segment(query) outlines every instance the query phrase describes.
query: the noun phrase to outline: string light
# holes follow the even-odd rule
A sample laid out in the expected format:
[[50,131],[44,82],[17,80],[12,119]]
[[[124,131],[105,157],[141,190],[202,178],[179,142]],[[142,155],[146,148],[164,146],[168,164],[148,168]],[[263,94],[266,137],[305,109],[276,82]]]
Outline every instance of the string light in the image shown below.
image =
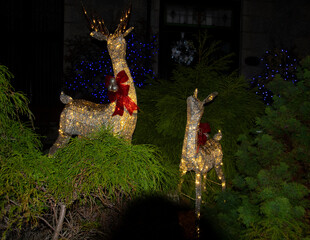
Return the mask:
[[270,105],[273,101],[273,93],[264,85],[266,84],[274,79],[276,74],[278,74],[286,81],[290,81],[294,84],[298,83],[297,82],[296,74],[298,63],[297,59],[289,55],[288,51],[284,49],[277,49],[273,50],[266,50],[264,57],[260,59],[265,68],[263,72],[257,76],[252,78],[250,82],[251,88],[257,88],[256,94],[262,96],[263,100],[266,105]]
[[[112,63],[106,48],[94,60],[92,55],[76,64],[73,70],[73,78],[65,83],[67,89],[76,92],[86,92],[92,96],[99,103],[105,103],[109,102],[107,95],[107,90],[104,85],[104,79],[106,75],[113,75]],[[153,35],[149,43],[142,42],[137,39],[134,34],[129,34],[127,37],[127,52],[126,59],[134,82],[137,87],[142,87],[145,83],[147,76],[154,77],[155,74],[152,68],[152,57],[158,52],[157,35]]]

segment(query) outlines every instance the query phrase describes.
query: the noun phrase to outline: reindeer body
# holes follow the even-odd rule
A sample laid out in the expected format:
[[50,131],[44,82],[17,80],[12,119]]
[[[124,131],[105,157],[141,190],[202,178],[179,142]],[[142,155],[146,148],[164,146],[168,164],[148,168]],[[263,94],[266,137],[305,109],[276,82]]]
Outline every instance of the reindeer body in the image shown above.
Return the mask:
[[[204,104],[213,100],[217,93],[215,92],[211,94],[202,102],[197,97],[197,88],[193,96],[188,97],[187,102],[187,122],[182,151],[181,164],[180,162],[181,180],[179,186],[179,190],[180,192],[183,181],[183,176],[189,171],[195,171],[196,175],[195,179],[196,195],[195,213],[199,219],[200,213],[202,186],[205,190],[205,182],[207,174],[212,168],[215,168],[217,174],[222,183],[222,189],[225,189],[225,180],[221,166],[222,166],[222,159],[223,155],[222,148],[219,142],[221,139],[222,135],[220,131],[214,135],[213,139],[207,139],[206,143],[198,148],[198,138],[199,124],[204,111]],[[204,181],[202,183],[202,176],[204,177]]]
[[[197,154],[194,159],[196,161],[184,161],[183,159],[183,162],[180,167],[183,171],[198,171],[202,174],[205,174],[213,168],[217,169],[221,167],[222,163],[222,158],[223,156],[221,144],[220,144],[218,139],[221,134],[222,133],[217,133],[214,139],[208,139],[205,144],[206,145],[200,146],[200,147]],[[219,176],[223,174],[221,174],[217,173]]]
[[[98,104],[88,101],[80,99],[73,99],[61,92],[60,100],[65,104],[66,104],[60,116],[59,135],[54,145],[50,148],[49,155],[53,155],[57,150],[65,145],[73,135],[85,136],[104,125],[112,128],[112,132],[121,136],[130,141],[134,132],[137,120],[137,113],[136,111],[130,114],[125,107],[122,116],[113,114],[116,109],[117,105],[116,101],[106,104]],[[133,28],[126,29],[130,12],[130,8],[121,19],[120,23],[114,34],[109,34],[107,29],[105,28],[103,20],[94,19],[90,19],[91,27],[94,31],[90,35],[100,41],[107,40],[107,47],[112,63],[114,74],[115,76],[122,71],[124,71],[128,77],[127,85],[129,85],[128,97],[137,105],[137,98],[134,83],[126,61],[126,44],[125,37]],[[85,8],[84,12],[87,17],[87,15]]]

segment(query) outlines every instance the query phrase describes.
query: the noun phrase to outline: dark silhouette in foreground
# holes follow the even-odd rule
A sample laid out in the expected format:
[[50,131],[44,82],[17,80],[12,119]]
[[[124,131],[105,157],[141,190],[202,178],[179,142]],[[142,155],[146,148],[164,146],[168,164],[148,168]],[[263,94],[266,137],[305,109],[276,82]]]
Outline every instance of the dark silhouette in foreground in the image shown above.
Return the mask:
[[[175,239],[182,240],[197,239],[195,221],[195,211],[186,205],[179,204],[168,199],[160,197],[146,197],[148,198],[143,198],[130,203],[112,237],[113,240],[129,239],[142,240],[151,240],[155,239],[162,240],[168,239],[170,240]],[[222,239],[217,233],[210,222],[202,216],[200,223],[201,232],[200,239]]]

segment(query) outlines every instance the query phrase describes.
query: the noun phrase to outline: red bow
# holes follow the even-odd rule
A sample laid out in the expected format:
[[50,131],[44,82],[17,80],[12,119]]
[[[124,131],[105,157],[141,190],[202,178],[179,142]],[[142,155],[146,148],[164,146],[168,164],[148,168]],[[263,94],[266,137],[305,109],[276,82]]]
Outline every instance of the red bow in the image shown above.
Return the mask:
[[[127,109],[129,114],[132,115],[134,110],[138,110],[138,106],[136,104],[128,95],[129,90],[130,86],[122,83],[127,82],[129,78],[124,70],[121,70],[117,75],[115,79],[117,83],[118,87],[118,91],[114,92],[108,91],[108,97],[110,101],[111,102],[112,102],[116,101],[116,105],[115,110],[112,116],[117,115],[123,116],[124,109],[124,105]],[[114,77],[110,76],[106,76],[106,87],[109,82],[110,79]]]
[[199,124],[198,139],[198,143],[197,152],[199,151],[199,147],[204,145],[206,142],[208,138],[207,137],[205,133],[207,133],[211,132],[211,129],[209,124],[207,123],[201,123]]

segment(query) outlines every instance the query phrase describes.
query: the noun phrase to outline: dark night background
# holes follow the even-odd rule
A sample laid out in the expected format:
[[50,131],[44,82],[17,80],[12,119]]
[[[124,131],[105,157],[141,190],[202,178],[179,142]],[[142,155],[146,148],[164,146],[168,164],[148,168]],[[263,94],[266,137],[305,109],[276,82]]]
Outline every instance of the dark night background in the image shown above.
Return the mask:
[[[214,38],[223,42],[223,51],[235,53],[233,68],[239,69],[239,72],[249,78],[259,72],[262,67],[258,60],[268,49],[277,48],[283,48],[292,51],[296,57],[300,59],[310,53],[309,41],[310,39],[309,16],[310,2],[306,0],[289,1],[269,0],[251,0],[188,1],[132,0],[132,13],[130,25],[135,27],[135,34],[143,36],[146,41],[154,34],[158,35],[159,51],[158,55],[153,56],[153,71],[163,78],[169,78],[169,74],[174,66],[171,59],[171,52],[172,44],[183,36],[189,40],[201,30],[207,29]],[[30,100],[31,108],[36,118],[36,125],[43,129],[51,124],[56,127],[62,106],[59,100],[59,94],[64,85],[64,69],[68,63],[64,57],[67,52],[65,42],[77,36],[88,37],[89,31],[86,20],[83,15],[80,1],[76,0],[31,0],[27,1],[17,0],[1,1],[1,30],[0,63],[7,66],[15,76],[13,83],[16,90],[24,92]],[[121,0],[113,1],[85,0],[84,4],[90,9],[95,9],[97,13],[105,19],[106,24],[110,27],[115,27],[122,10],[128,5],[129,1]],[[50,133],[42,132],[47,135]]]
[[[236,69],[237,74],[244,76],[249,82],[244,82],[242,77],[232,75],[230,84],[224,81],[225,71],[214,75],[208,74],[218,70],[202,71],[207,64],[200,68],[186,69],[180,75],[182,85],[206,83],[219,83],[215,88],[223,86],[230,90],[236,86],[236,92],[232,91],[231,95],[226,95],[219,108],[215,109],[219,117],[212,118],[214,114],[207,115],[210,120],[215,122],[213,129],[221,129],[225,134],[225,128],[220,128],[222,123],[228,130],[222,142],[224,150],[228,149],[224,155],[228,160],[224,164],[229,174],[237,176],[231,180],[229,175],[225,173],[231,187],[221,195],[212,195],[219,208],[219,221],[224,218],[227,230],[236,233],[236,239],[247,229],[255,232],[258,228],[259,232],[252,239],[267,233],[264,229],[280,229],[297,236],[310,233],[303,232],[302,228],[306,229],[309,218],[309,192],[309,173],[308,168],[309,150],[309,103],[308,96],[302,91],[309,88],[307,84],[302,88],[295,88],[296,81],[290,86],[291,81],[283,81],[275,78],[272,87],[280,92],[276,98],[281,99],[273,105],[280,106],[282,111],[274,110],[260,118],[259,129],[250,130],[248,126],[254,125],[254,117],[259,116],[266,105],[256,98],[255,91],[250,93],[248,83],[260,74],[266,81],[267,75],[261,74],[268,66],[262,62],[263,56],[270,50],[277,49],[283,52],[287,51],[286,60],[291,56],[296,64],[302,63],[301,59],[310,55],[310,0],[304,0],[198,0],[112,0],[83,0],[85,7],[91,12],[103,17],[107,26],[111,32],[115,30],[122,12],[131,2],[132,6],[132,13],[129,26],[134,26],[134,33],[136,38],[148,45],[155,37],[157,50],[150,57],[152,61],[148,62],[148,67],[152,68],[154,75],[160,79],[165,79],[159,85],[151,84],[151,89],[144,88],[140,93],[144,91],[144,98],[151,101],[147,102],[140,101],[141,105],[149,106],[148,110],[151,114],[145,111],[144,119],[147,124],[140,129],[140,139],[137,143],[149,144],[158,143],[169,160],[170,154],[178,161],[175,166],[179,166],[179,159],[173,155],[178,148],[178,143],[182,144],[184,134],[179,139],[179,130],[181,125],[167,117],[172,110],[181,110],[179,102],[167,107],[166,102],[175,102],[165,97],[177,95],[172,90],[177,90],[185,95],[185,87],[178,89],[173,81],[172,72],[178,64],[171,58],[171,52],[177,41],[182,39],[193,41],[198,33],[207,31],[214,39],[221,41],[220,54],[234,53],[230,70]],[[29,106],[35,117],[34,123],[36,132],[42,137],[43,149],[43,154],[47,153],[49,148],[54,142],[58,133],[59,117],[64,105],[60,102],[59,97],[61,91],[65,91],[75,98],[83,95],[79,90],[75,93],[71,92],[66,84],[69,80],[68,69],[85,57],[93,56],[100,57],[95,51],[102,51],[106,43],[100,43],[89,36],[90,30],[82,9],[81,0],[2,0],[0,4],[0,25],[1,29],[0,56],[0,65],[4,65],[16,76],[12,81],[15,90],[25,93],[30,102]],[[165,199],[151,197],[134,202],[117,229],[115,239],[124,239],[129,233],[143,238],[148,231],[155,239],[162,228],[165,232],[168,227],[179,233],[184,237],[187,233],[181,232],[188,227],[188,239],[195,235],[195,216],[193,211],[188,207],[190,200],[186,200],[184,206],[176,204]],[[7,159],[11,161],[7,168],[1,167],[1,176],[6,174],[6,169],[11,170],[11,164],[16,164],[19,176],[13,172],[17,180],[6,181],[9,193],[14,182],[28,184],[31,190],[39,190],[45,198],[45,178],[40,189],[35,188],[23,178],[24,168],[19,166],[26,166],[30,169],[37,167],[37,159],[31,155],[24,158],[20,157],[20,164],[13,158],[3,158],[2,162],[6,164]],[[202,233],[209,236],[219,232],[222,228],[213,228],[216,224],[211,217],[217,215],[217,210],[213,210],[211,205],[206,204],[205,212],[212,213],[201,217],[201,225]],[[114,224],[113,217],[119,221],[119,212],[112,212],[113,205],[107,207],[106,218],[100,220],[101,225],[99,230],[104,233],[109,227],[109,223]],[[86,217],[80,222],[88,224],[89,218],[98,223],[97,216],[93,215],[89,208],[72,205],[69,213],[78,212],[76,219],[80,219],[80,212],[84,212]],[[81,156],[77,156],[78,160],[73,161],[77,169],[74,173],[72,183],[76,183],[85,176],[92,176],[92,171],[83,176],[85,168],[79,166]],[[304,64],[303,72],[299,76],[301,80],[298,84],[304,84],[303,79],[309,80],[310,58]],[[66,162],[54,158],[58,161],[50,169],[70,170]],[[40,160],[45,171],[51,162],[42,160],[50,158],[40,153]],[[253,140],[237,138],[242,128],[242,133],[249,131],[249,135]],[[191,83],[187,76],[194,76],[197,69],[201,72],[197,81]],[[98,152],[100,164],[104,162],[117,168],[117,174],[122,173],[119,169],[119,165],[104,161]],[[2,190],[2,198],[8,201],[8,206],[19,205],[7,197]],[[268,223],[269,219],[276,220],[281,219],[278,227]],[[287,216],[291,216],[296,226],[287,224]],[[106,168],[98,166],[98,175],[106,177],[107,169],[103,175],[100,171]],[[151,91],[159,96],[155,101],[149,96]],[[1,138],[11,143],[15,141],[15,137]],[[92,153],[97,145],[89,145],[88,151]],[[116,152],[127,154],[129,151],[116,148]],[[274,212],[285,213],[278,218],[274,216]],[[26,165],[29,159],[36,161],[33,165]],[[126,175],[124,179],[127,187],[130,177]],[[65,178],[69,179],[65,171],[59,171]],[[56,217],[48,212],[50,222]],[[266,200],[264,194],[258,197],[262,190],[266,190]],[[200,75],[207,76],[204,81],[200,81]],[[83,164],[91,165],[86,157]],[[236,82],[240,78],[243,85],[237,89],[240,82]],[[75,52],[72,51],[72,43],[75,43]],[[61,179],[56,173],[56,183]],[[98,79],[104,81],[103,73]],[[283,150],[278,144],[283,141]],[[81,152],[86,150],[76,145]],[[142,168],[150,174],[149,168]],[[81,201],[87,200],[81,194]],[[123,179],[116,174],[115,179]],[[60,188],[66,185],[61,181]],[[264,228],[255,225],[265,224]],[[236,101],[230,96],[237,96]],[[254,217],[264,215],[261,219]],[[161,128],[155,127],[158,122]],[[99,207],[94,211],[101,212]],[[226,233],[222,231],[224,240]],[[206,85],[200,84],[199,89]],[[135,135],[139,134],[136,127]],[[143,66],[138,61],[137,66]],[[227,114],[227,108],[232,111]],[[240,154],[234,160],[236,153]],[[195,58],[193,64],[198,63]],[[5,149],[2,144],[0,150]],[[167,239],[174,239],[167,235]],[[17,194],[14,188],[13,195]],[[170,127],[175,123],[175,128]],[[140,74],[144,78],[146,74]],[[225,141],[229,142],[225,147]],[[118,157],[123,161],[124,157]],[[143,58],[139,55],[134,57]],[[234,109],[243,110],[238,112]],[[98,145],[102,147],[101,141]],[[262,209],[266,211],[263,215]],[[302,123],[297,124],[297,120]],[[40,231],[40,226],[36,231]]]

